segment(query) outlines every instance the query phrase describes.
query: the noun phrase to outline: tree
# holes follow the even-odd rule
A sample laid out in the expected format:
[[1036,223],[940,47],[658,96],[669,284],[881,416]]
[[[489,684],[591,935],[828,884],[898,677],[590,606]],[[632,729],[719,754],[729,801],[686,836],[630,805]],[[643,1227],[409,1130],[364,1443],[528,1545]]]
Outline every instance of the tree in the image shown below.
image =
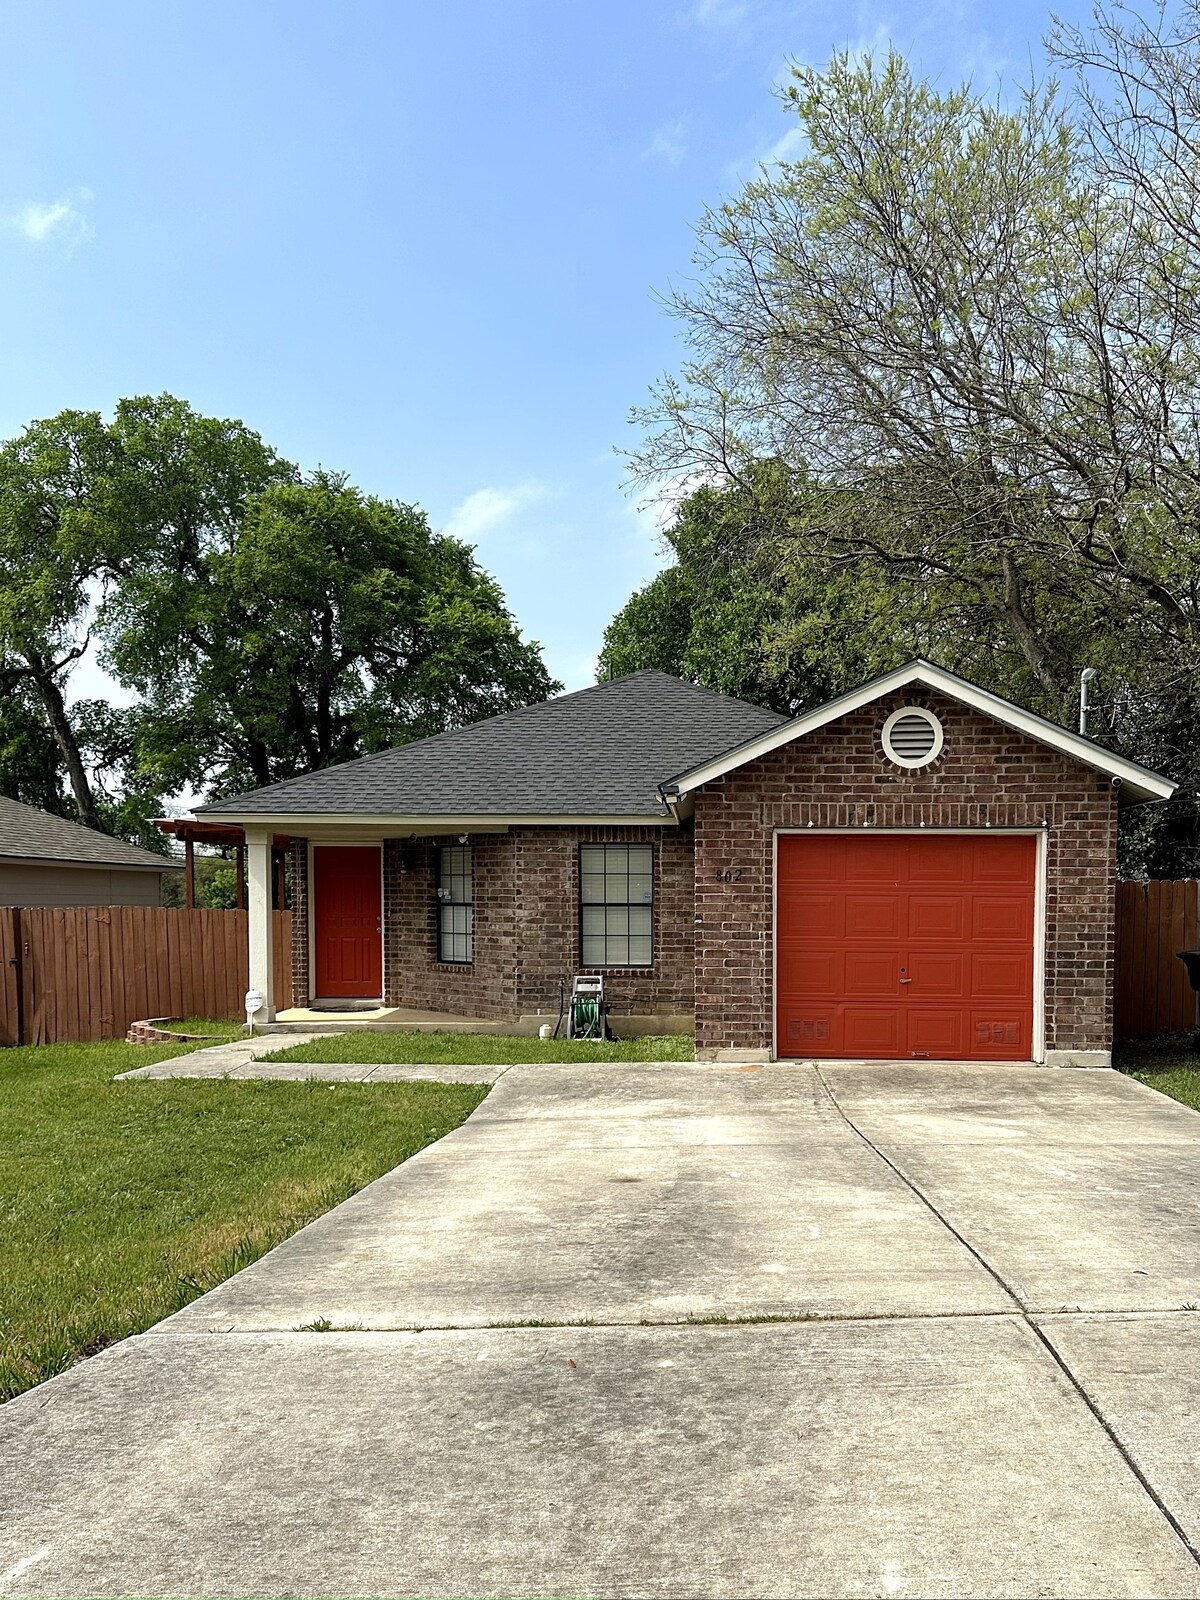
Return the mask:
[[478,567],[468,546],[431,532],[424,515],[413,507],[365,496],[336,475],[319,471],[307,480],[277,483],[249,496],[238,519],[188,539],[170,538],[146,567],[123,578],[109,611],[107,658],[116,674],[144,698],[138,739],[141,762],[167,788],[187,782],[220,793],[272,782],[544,698],[558,687],[546,672],[536,645],[523,642],[495,582]]
[[[838,56],[824,73],[800,68],[786,98],[804,136],[804,156],[761,176],[700,226],[701,286],[673,297],[695,357],[641,415],[649,434],[636,463],[641,475],[753,487],[754,464],[769,458],[806,477],[807,493],[797,509],[753,527],[743,547],[797,570],[852,570],[907,590],[990,683],[1062,721],[1073,721],[1079,667],[1097,665],[1116,694],[1100,730],[1137,758],[1173,745],[1170,711],[1200,690],[1200,564],[1196,560],[1200,473],[1200,271],[1168,219],[1135,184],[1114,183],[1076,120],[1053,92],[1030,89],[1014,110],[985,102],[967,87],[942,93],[916,81],[894,54],[882,66]],[[1193,747],[1172,772],[1197,775]]]
[[[97,633],[103,633],[114,586],[130,582],[156,558],[182,569],[187,552],[218,530],[227,536],[241,514],[248,493],[296,473],[241,424],[199,417],[184,402],[166,396],[121,401],[110,425],[96,412],[67,411],[33,424],[0,450],[0,678],[12,685],[25,684],[39,705],[69,785],[76,819],[91,828],[115,827],[146,840],[134,805],[124,807],[97,789],[78,724],[80,712],[67,704],[67,679]],[[108,746],[113,726],[101,733],[101,711],[94,704],[88,713],[90,734]],[[122,766],[132,771],[132,731],[124,718]]]
[[0,672],[0,794],[57,815],[66,815],[62,789],[61,753],[47,727],[43,711],[26,678],[19,674],[7,676]]
[[48,422],[35,423],[0,451],[0,673],[10,685],[24,684],[36,697],[67,774],[80,822],[95,829],[101,826],[81,750],[67,710],[64,686],[66,675],[88,648],[89,587],[105,569],[106,557],[91,512],[88,489],[102,470],[107,447],[103,425],[96,413],[65,412]]
[[793,716],[917,654],[946,653],[952,644],[927,608],[913,605],[913,595],[874,571],[822,563],[794,554],[776,530],[804,514],[807,485],[773,461],[747,466],[747,481],[722,488],[702,486],[682,499],[664,536],[674,561],[629,601],[607,629],[598,667],[601,679],[651,667]]

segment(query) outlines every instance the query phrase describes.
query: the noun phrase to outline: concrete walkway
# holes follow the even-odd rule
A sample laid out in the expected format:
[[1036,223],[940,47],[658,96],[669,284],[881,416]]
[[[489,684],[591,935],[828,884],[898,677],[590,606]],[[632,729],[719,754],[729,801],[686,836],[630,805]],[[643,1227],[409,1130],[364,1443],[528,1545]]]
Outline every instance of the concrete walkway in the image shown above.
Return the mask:
[[1200,1596],[1200,1314],[1200,1117],[1117,1075],[1006,1068],[704,1067],[657,1064],[511,1068],[464,1125],[166,1322],[0,1409],[0,1595]]

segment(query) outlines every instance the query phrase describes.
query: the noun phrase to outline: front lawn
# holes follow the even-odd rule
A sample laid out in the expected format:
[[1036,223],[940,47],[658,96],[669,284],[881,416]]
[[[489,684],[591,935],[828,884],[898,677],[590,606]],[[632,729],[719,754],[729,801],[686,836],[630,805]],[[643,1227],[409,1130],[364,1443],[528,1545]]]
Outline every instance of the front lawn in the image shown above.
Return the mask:
[[694,1059],[694,1041],[690,1035],[654,1036],[608,1042],[589,1042],[490,1034],[470,1034],[447,1032],[381,1031],[358,1029],[325,1036],[272,1053],[268,1060],[316,1063],[341,1062],[352,1063],[515,1064],[544,1061],[621,1062]]
[[463,1121],[487,1093],[485,1086],[420,1082],[367,1086],[218,1080],[111,1082],[117,1072],[186,1052],[188,1047],[105,1043],[29,1047],[0,1051],[0,1399],[10,1397],[120,1338],[141,1331],[258,1257],[275,1243]]
[[1114,1053],[1114,1065],[1127,1074],[1194,1109],[1200,1110],[1200,1055],[1191,1036],[1179,1036],[1160,1040],[1119,1043]]

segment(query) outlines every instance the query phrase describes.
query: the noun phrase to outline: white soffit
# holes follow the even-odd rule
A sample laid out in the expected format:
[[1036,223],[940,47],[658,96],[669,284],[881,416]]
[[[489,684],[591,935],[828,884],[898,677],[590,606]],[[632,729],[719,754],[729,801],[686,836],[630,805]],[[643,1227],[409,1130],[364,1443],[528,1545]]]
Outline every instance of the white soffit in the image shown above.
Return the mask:
[[917,660],[905,665],[674,778],[671,787],[678,786],[680,800],[687,793],[820,728],[895,691],[918,683],[927,686],[1120,781],[1123,798],[1138,800],[1166,800],[1178,787],[1171,781],[1117,755],[1094,742],[925,661]]

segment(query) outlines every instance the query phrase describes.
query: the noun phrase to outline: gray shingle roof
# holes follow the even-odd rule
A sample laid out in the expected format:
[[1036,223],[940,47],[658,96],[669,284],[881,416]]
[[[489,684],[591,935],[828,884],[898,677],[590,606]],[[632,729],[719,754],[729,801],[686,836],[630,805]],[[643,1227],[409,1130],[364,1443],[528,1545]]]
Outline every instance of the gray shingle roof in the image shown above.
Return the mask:
[[374,755],[222,800],[201,809],[206,814],[312,814],[662,816],[664,812],[655,788],[678,772],[716,756],[786,720],[775,713],[654,671],[643,671]]
[[5,797],[0,797],[0,857],[116,868],[154,868],[158,870],[171,870],[179,864],[145,849]]

